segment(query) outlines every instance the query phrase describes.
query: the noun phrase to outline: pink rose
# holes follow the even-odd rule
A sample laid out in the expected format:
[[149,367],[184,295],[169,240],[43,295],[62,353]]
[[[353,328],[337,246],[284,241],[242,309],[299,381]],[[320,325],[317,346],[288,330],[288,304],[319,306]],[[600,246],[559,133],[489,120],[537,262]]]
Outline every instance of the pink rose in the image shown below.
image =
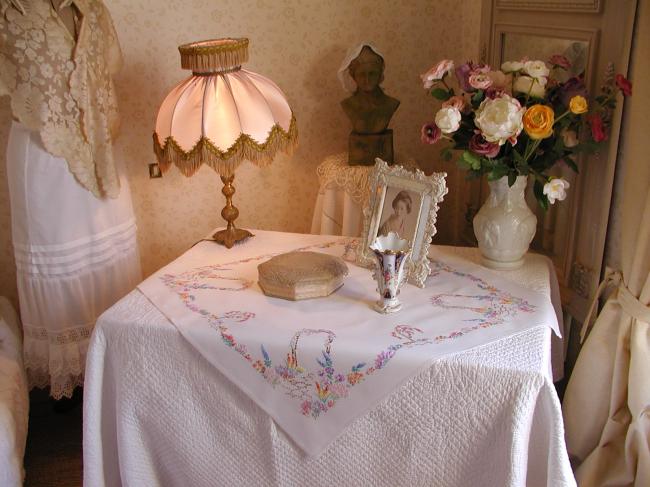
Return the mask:
[[425,73],[421,75],[422,82],[425,89],[430,89],[434,85],[436,81],[443,79],[445,75],[451,72],[454,68],[454,62],[451,60],[442,60],[431,68]]
[[481,73],[485,74],[489,72],[490,72],[491,69],[489,65],[481,63],[475,64],[472,63],[472,73]]
[[469,149],[473,152],[479,155],[484,156],[488,158],[493,158],[498,155],[500,150],[500,146],[496,143],[486,141],[480,133],[475,133],[472,137],[469,142]]
[[485,90],[492,85],[492,81],[489,76],[485,73],[478,72],[470,75],[468,81],[471,86],[476,89]]
[[421,139],[422,143],[429,144],[435,144],[441,139],[442,133],[441,129],[433,122],[431,122],[424,125],[421,130]]
[[552,66],[556,66],[564,69],[567,70],[571,67],[571,62],[564,56],[559,54],[555,54],[550,57],[548,61]]
[[460,86],[463,91],[468,92],[472,92],[476,89],[470,84],[469,79],[470,76],[476,74],[487,74],[490,70],[490,66],[483,64],[476,64],[472,62],[468,62],[464,64],[459,66],[455,69],[455,73],[458,80]]
[[462,112],[466,107],[466,103],[464,97],[459,95],[456,95],[451,97],[446,101],[442,103],[442,107],[444,108],[448,107],[452,107],[457,109]]

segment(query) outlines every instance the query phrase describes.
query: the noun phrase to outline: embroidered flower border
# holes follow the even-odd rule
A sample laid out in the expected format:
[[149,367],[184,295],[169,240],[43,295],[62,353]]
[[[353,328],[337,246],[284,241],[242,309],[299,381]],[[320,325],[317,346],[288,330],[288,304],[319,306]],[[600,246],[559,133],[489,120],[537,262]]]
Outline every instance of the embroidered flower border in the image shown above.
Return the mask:
[[[531,314],[537,308],[524,300],[501,290],[472,274],[459,271],[442,262],[432,262],[432,276],[441,276],[447,273],[470,280],[481,293],[473,294],[436,294],[429,298],[432,306],[447,309],[465,309],[477,314],[476,318],[465,320],[470,323],[448,334],[433,337],[421,336],[424,332],[419,328],[403,324],[397,325],[389,335],[397,341],[382,350],[370,361],[362,361],[345,370],[336,370],[330,349],[336,338],[336,334],[332,330],[304,328],[296,332],[292,338],[286,356],[279,360],[273,359],[261,343],[259,353],[251,352],[245,344],[239,343],[230,330],[230,325],[246,323],[255,318],[255,313],[244,311],[231,311],[218,315],[198,307],[193,290],[208,289],[237,292],[252,287],[253,281],[221,274],[232,269],[235,265],[268,258],[277,254],[266,254],[229,263],[202,267],[177,275],[165,274],[160,278],[166,286],[176,293],[189,310],[202,316],[220,336],[223,343],[242,357],[258,372],[273,389],[280,389],[285,394],[299,402],[299,409],[302,414],[316,419],[336,405],[339,400],[347,397],[350,390],[370,376],[383,369],[399,351],[417,346],[437,344],[463,336],[478,330],[500,325],[522,312]],[[301,337],[311,335],[324,335],[323,349],[313,370],[300,364],[298,357],[298,345]],[[321,249],[345,245],[346,241],[337,241],[300,248],[295,250]],[[216,286],[200,283],[201,279],[214,279],[233,284]],[[480,305],[452,304],[454,299],[479,301]]]

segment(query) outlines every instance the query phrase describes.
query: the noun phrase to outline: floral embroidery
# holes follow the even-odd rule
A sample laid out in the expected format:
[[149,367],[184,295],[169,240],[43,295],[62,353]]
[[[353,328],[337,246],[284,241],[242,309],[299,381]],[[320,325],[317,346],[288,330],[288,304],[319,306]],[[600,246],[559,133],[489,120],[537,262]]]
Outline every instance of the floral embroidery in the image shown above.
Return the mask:
[[[203,316],[220,337],[225,346],[237,352],[274,389],[278,389],[299,403],[299,411],[304,415],[316,419],[336,405],[338,401],[347,397],[351,389],[366,380],[370,376],[386,367],[399,351],[417,346],[430,345],[457,338],[479,329],[498,325],[521,312],[530,313],[537,308],[522,299],[500,290],[472,274],[460,272],[445,264],[438,262],[433,263],[433,276],[448,273],[471,281],[477,288],[477,294],[468,295],[456,294],[437,294],[429,298],[433,306],[445,309],[462,309],[470,311],[479,316],[466,320],[472,323],[446,335],[427,336],[422,329],[405,324],[396,325],[389,335],[396,341],[378,352],[372,360],[360,361],[348,369],[337,370],[332,353],[332,347],[337,335],[332,330],[303,328],[294,334],[289,344],[289,350],[283,358],[272,357],[262,343],[258,352],[250,351],[245,344],[239,343],[231,331],[231,327],[249,322],[255,318],[254,312],[232,311],[217,315],[197,306],[192,291],[200,289],[217,289],[223,291],[241,291],[254,284],[248,279],[224,276],[223,272],[232,270],[235,265],[269,258],[276,254],[268,254],[230,263],[202,267],[179,275],[165,274],[160,279],[179,296],[188,309]],[[323,344],[320,356],[309,365],[299,358],[299,345],[302,337],[323,336]],[[232,286],[202,284],[202,278],[237,283]],[[297,249],[326,248],[346,243],[340,240],[334,242]]]

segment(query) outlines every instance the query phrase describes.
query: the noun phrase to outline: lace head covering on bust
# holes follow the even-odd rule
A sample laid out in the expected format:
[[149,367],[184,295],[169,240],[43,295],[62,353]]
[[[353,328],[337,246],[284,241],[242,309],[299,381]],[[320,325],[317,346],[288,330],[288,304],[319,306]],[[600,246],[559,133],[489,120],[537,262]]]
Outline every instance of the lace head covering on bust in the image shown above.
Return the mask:
[[358,57],[364,47],[367,46],[380,57],[385,58],[373,44],[368,42],[364,42],[359,44],[348,50],[345,57],[342,62],[337,74],[339,81],[345,90],[352,93],[356,91],[356,84],[349,71],[349,67],[352,61]]

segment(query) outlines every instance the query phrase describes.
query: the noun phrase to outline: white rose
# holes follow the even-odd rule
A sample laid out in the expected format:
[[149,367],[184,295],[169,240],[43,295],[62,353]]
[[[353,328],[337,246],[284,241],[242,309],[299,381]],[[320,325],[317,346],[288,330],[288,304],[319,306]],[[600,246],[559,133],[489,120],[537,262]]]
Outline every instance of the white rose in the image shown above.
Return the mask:
[[442,133],[447,134],[455,132],[459,128],[461,119],[461,113],[456,107],[448,106],[440,109],[435,116],[435,123],[440,129]]
[[501,66],[501,70],[506,73],[520,71],[523,67],[523,63],[515,61],[506,61],[508,62],[504,62]]
[[561,131],[561,134],[564,144],[567,148],[571,148],[576,146],[579,142],[577,138],[577,134],[576,131],[565,128]]
[[504,93],[501,97],[493,99],[488,98],[483,101],[476,112],[475,117],[475,124],[480,130],[485,140],[502,145],[509,139],[517,137],[523,128],[523,124],[522,119],[525,109],[521,107],[519,101]]
[[567,181],[561,178],[553,178],[544,185],[543,192],[547,197],[550,203],[553,204],[556,200],[561,201],[566,198],[566,189],[568,189],[570,185]]
[[525,94],[529,94],[534,97],[538,98],[542,98],[545,96],[545,92],[546,78],[532,78],[528,76],[519,76],[515,81],[513,85],[513,92],[520,92]]
[[536,60],[538,61],[528,61],[524,63],[523,68],[523,72],[524,72],[532,77],[537,79],[542,78],[546,78],[549,74],[549,70],[544,61]]

